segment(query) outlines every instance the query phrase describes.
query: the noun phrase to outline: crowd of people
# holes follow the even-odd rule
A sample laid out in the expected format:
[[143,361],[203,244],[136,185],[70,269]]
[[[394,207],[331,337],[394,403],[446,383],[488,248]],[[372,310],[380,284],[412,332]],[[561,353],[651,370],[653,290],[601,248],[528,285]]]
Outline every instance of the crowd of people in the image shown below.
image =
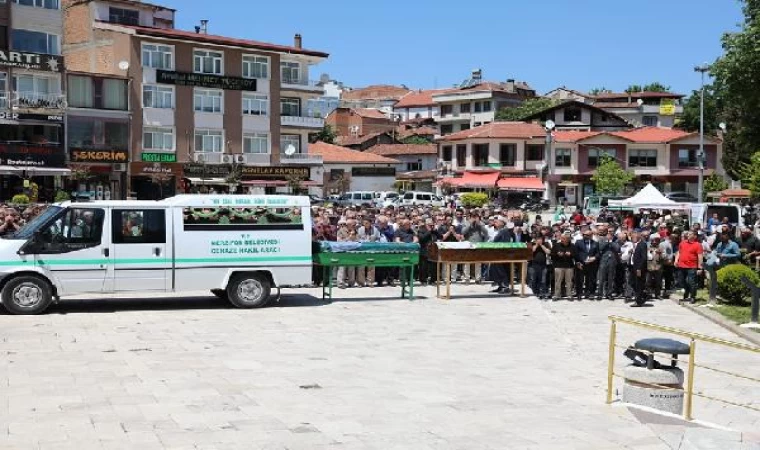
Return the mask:
[[[651,211],[641,214],[613,212],[603,208],[597,216],[585,216],[580,209],[569,211],[561,207],[553,213],[531,217],[524,211],[504,210],[489,206],[478,208],[450,207],[393,207],[383,208],[314,206],[313,211],[313,240],[321,241],[418,242],[421,247],[421,258],[416,280],[423,285],[438,282],[435,264],[428,259],[430,245],[436,242],[524,242],[532,252],[526,283],[540,299],[623,299],[640,305],[652,298],[662,298],[683,289],[683,301],[694,302],[699,287],[721,267],[733,263],[757,264],[760,253],[760,220],[748,216],[744,219],[752,225],[737,232],[736,225],[727,218],[713,215],[704,228],[699,223],[689,224],[688,215],[673,211]],[[513,283],[520,280],[521,273],[510,273],[504,265],[472,265],[459,265],[452,275],[452,281],[466,283],[493,283],[495,292],[507,294],[512,292]],[[398,270],[367,267],[351,268],[338,269],[337,281],[340,288],[378,286],[398,280]],[[322,284],[321,271],[314,271],[314,283]],[[714,300],[715,292],[711,289],[710,298]]]
[[40,204],[35,205],[23,206],[0,205],[0,236],[8,235],[17,231],[24,225],[43,211],[47,206]]

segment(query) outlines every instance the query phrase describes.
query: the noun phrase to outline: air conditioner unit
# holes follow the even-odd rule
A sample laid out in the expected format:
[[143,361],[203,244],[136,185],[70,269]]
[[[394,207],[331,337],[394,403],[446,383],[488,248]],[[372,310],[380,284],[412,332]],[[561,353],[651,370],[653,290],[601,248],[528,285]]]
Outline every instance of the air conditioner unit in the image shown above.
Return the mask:
[[203,153],[197,153],[193,155],[193,161],[196,162],[202,163],[207,161],[207,155]]
[[242,154],[236,154],[238,155],[234,155],[234,159],[235,163],[243,164],[246,163],[246,155]]
[[116,163],[112,165],[112,168],[114,172],[126,172],[127,170],[127,164],[125,163]]
[[234,159],[233,155],[229,155],[225,154],[223,155],[221,155],[221,163],[225,164],[229,164],[233,163]]

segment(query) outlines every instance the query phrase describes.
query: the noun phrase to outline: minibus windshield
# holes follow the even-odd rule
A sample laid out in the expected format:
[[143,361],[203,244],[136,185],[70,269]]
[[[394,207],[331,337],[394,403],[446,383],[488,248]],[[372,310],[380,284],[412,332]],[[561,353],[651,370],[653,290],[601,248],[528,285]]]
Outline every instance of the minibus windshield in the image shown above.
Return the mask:
[[44,211],[29,222],[16,232],[3,236],[4,239],[21,239],[25,240],[31,238],[37,230],[60,212],[63,208],[56,206],[50,206]]

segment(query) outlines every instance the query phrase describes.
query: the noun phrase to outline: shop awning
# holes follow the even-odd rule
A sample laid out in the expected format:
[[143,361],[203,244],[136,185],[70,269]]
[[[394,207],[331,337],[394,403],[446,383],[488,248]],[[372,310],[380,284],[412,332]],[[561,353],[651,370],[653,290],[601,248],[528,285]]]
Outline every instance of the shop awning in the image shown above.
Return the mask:
[[542,191],[545,189],[543,184],[539,178],[533,177],[527,177],[523,178],[515,177],[503,178],[498,180],[497,184],[500,190],[513,191]]
[[228,186],[229,184],[225,179],[221,178],[196,178],[190,177],[186,178],[193,184],[198,185],[221,185]]
[[456,187],[473,188],[479,188],[490,189],[495,188],[498,179],[500,175],[500,172],[475,172],[465,171],[462,177],[454,178],[444,178],[438,183],[446,183]]
[[25,172],[27,176],[65,176],[71,174],[71,170],[67,168],[58,168],[36,167],[24,167],[14,166],[0,165],[0,175],[15,175],[22,176]]

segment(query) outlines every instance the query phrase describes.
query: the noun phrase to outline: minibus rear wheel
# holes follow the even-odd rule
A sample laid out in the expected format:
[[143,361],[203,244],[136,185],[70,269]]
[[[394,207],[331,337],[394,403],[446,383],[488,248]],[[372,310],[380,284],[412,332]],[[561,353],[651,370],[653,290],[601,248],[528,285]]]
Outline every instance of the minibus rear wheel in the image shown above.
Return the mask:
[[239,308],[256,308],[265,306],[269,299],[271,288],[271,284],[268,278],[262,274],[258,273],[242,273],[234,276],[228,284],[227,289],[229,300],[233,305]]
[[8,281],[3,288],[2,293],[2,299],[3,305],[11,314],[18,315],[35,315],[40,314],[46,310],[52,302],[53,298],[52,287],[48,281],[36,276],[30,275],[23,275],[14,278]]

